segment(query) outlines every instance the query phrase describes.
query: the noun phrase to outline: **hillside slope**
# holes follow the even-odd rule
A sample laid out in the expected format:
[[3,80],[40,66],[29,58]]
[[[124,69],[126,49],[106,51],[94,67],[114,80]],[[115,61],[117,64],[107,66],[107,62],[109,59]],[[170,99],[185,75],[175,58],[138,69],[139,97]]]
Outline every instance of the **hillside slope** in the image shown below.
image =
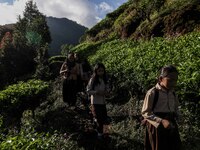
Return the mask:
[[149,0],[129,0],[129,1],[110,14],[107,14],[106,18],[100,22],[88,31],[86,33],[81,41],[100,41],[110,39],[140,39],[142,38],[149,39],[152,37],[167,37],[180,35],[200,29],[200,0],[193,0],[189,1],[183,0],[157,0],[153,1]]
[[[180,87],[183,87],[183,84],[187,83],[184,89],[180,89],[182,99],[186,99],[191,94],[194,100],[199,99],[199,92],[198,88],[199,80],[199,46],[200,20],[200,0],[194,0],[189,1],[183,0],[155,0],[152,4],[152,0],[129,0],[128,2],[121,6],[115,11],[107,15],[106,18],[89,30],[86,33],[82,39],[82,43],[73,49],[89,59],[90,63],[93,65],[97,62],[103,62],[109,72],[113,73],[118,78],[118,87],[121,83],[120,91],[125,88],[125,91],[129,91],[133,87],[138,87],[131,90],[134,94],[143,93],[152,86],[154,86],[156,74],[161,67],[167,64],[172,64],[176,65],[178,69],[183,71],[179,81],[183,82]],[[186,95],[185,89],[190,92]],[[191,68],[189,72],[187,68]]]

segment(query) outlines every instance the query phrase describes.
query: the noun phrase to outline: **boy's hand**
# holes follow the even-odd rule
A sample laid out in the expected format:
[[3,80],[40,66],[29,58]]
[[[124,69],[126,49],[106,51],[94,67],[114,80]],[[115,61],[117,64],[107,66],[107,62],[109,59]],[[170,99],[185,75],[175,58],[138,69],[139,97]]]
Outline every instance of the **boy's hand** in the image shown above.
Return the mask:
[[164,119],[163,118],[161,122],[164,127],[165,129],[166,127],[166,129],[170,127],[170,122],[168,120]]

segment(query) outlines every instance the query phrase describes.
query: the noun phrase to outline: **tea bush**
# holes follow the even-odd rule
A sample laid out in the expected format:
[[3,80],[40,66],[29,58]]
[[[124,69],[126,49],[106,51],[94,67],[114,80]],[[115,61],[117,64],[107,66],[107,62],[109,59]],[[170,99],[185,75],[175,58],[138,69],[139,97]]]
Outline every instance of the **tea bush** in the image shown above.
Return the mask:
[[[191,101],[191,93],[194,100],[199,98],[200,92],[199,86],[200,82],[200,75],[199,71],[200,65],[200,58],[199,60],[200,52],[199,50],[200,46],[200,33],[192,33],[187,35],[172,39],[154,38],[149,41],[142,41],[138,42],[126,40],[123,41],[119,40],[110,41],[106,43],[101,44],[97,49],[95,54],[88,57],[90,61],[93,64],[100,61],[104,63],[106,67],[109,72],[113,72],[118,79],[121,86],[128,86],[127,90],[135,91],[139,87],[144,93],[147,89],[155,84],[159,69],[163,66],[168,64],[172,64],[176,65],[179,71],[179,77],[177,90],[182,101],[185,100]],[[140,85],[136,87],[134,85]]]
[[[102,62],[105,64],[107,71],[112,72],[117,80],[115,82],[115,86],[118,88],[116,96],[117,95],[113,101],[118,102],[117,98],[118,99],[121,93],[120,92],[124,93],[122,101],[129,99],[130,97],[129,93],[130,93],[138,98],[138,100],[143,99],[145,93],[148,89],[156,84],[157,80],[158,73],[161,67],[165,65],[172,64],[176,66],[179,72],[179,77],[176,90],[182,107],[181,110],[183,113],[184,123],[180,125],[181,137],[186,148],[195,149],[195,146],[190,146],[194,143],[198,143],[199,141],[200,130],[199,127],[200,119],[198,114],[200,113],[199,104],[200,106],[200,91],[199,87],[200,83],[200,50],[200,32],[194,32],[192,33],[174,38],[153,38],[149,41],[145,41],[115,40],[102,43],[91,52],[92,50],[90,52],[89,60],[92,65],[98,62]],[[84,51],[88,52],[88,49],[86,47],[81,50],[83,53]]]
[[22,82],[22,81],[16,84],[8,86],[6,89],[0,92],[0,111],[3,117],[3,121],[7,124],[4,124],[4,126],[9,126],[14,118],[18,119],[19,122],[21,117],[21,116],[24,110],[29,109],[33,111],[34,111],[34,109],[40,105],[40,101],[45,98],[47,93],[48,87],[48,83],[40,80],[30,80],[26,82]]
[[44,133],[31,132],[27,133],[28,132],[21,131],[21,132],[15,135],[10,135],[6,137],[0,145],[0,149],[8,150],[13,149],[17,149],[24,150],[33,149],[52,150],[58,149],[77,150],[81,150],[81,148],[78,148],[77,143],[72,140],[71,140],[70,136],[62,135],[64,134],[59,134],[55,132],[54,134]]

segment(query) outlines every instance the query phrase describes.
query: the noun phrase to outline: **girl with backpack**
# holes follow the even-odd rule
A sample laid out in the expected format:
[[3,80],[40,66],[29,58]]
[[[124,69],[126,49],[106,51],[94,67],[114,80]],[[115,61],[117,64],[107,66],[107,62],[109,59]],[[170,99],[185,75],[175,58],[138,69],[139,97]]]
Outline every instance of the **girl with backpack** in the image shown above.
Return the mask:
[[97,63],[94,68],[94,71],[92,77],[91,77],[87,86],[87,91],[90,96],[91,94],[91,105],[92,113],[94,120],[97,124],[97,127],[98,137],[102,137],[103,133],[103,129],[104,125],[108,125],[107,108],[106,110],[105,96],[109,93],[106,74],[105,66],[101,63]]
[[[161,70],[159,77],[158,82],[155,87],[154,87],[147,91],[144,101],[142,109],[142,116],[145,118],[146,122],[146,130],[144,148],[146,150],[181,150],[181,142],[177,124],[176,122],[180,117],[179,111],[178,109],[179,103],[177,97],[174,92],[174,89],[176,85],[178,77],[178,72],[176,68],[172,65],[167,65],[169,66],[164,66]],[[158,94],[156,102],[155,101],[155,94],[158,90]]]

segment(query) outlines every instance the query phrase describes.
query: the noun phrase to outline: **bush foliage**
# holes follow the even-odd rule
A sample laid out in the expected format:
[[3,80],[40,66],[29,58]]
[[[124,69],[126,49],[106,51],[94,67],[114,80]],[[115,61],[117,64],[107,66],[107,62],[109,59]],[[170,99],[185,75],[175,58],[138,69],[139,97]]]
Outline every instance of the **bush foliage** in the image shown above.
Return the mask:
[[44,82],[40,80],[30,80],[26,82],[20,82],[16,84],[8,86],[6,89],[0,92],[0,112],[2,116],[2,121],[3,121],[1,126],[9,128],[9,126],[14,125],[18,126],[20,123],[20,118],[22,117],[22,113],[26,110],[29,109],[33,111],[40,105],[42,98],[43,100],[46,96],[48,88],[48,83]]
[[[95,54],[89,56],[89,59],[92,64],[94,64],[99,61],[104,63],[108,71],[114,73],[118,80],[121,87],[126,85],[129,90],[133,91],[140,87],[141,92],[145,92],[147,89],[155,84],[159,69],[163,66],[168,64],[172,64],[176,65],[179,71],[179,76],[178,85],[177,89],[181,100],[189,101],[198,99],[200,94],[200,90],[198,85],[200,84],[200,71],[199,73],[200,63],[199,57],[200,53],[199,51],[200,33],[198,32],[196,33],[192,33],[187,35],[172,39],[154,38],[149,41],[144,41],[116,40],[101,44],[100,46],[94,48]],[[88,52],[87,47],[84,47],[87,54]],[[91,49],[90,54],[93,53]],[[135,85],[140,85],[139,86],[133,86]],[[191,94],[193,95],[191,98]]]
[[[143,99],[145,93],[148,89],[156,84],[160,68],[165,65],[172,64],[177,66],[179,73],[179,77],[176,91],[179,98],[182,106],[181,111],[183,112],[184,122],[180,127],[181,131],[181,135],[186,147],[189,147],[190,143],[197,143],[199,140],[200,131],[199,128],[199,115],[200,111],[199,107],[200,103],[200,91],[199,87],[200,83],[200,50],[199,52],[200,44],[200,32],[194,32],[189,34],[182,36],[174,38],[153,38],[149,41],[145,41],[115,40],[102,43],[92,49],[88,50],[89,45],[86,46],[82,43],[82,47],[78,46],[81,52],[85,51],[89,56],[89,61],[93,64],[100,62],[104,63],[108,72],[112,72],[117,80],[116,80],[114,84],[118,88],[117,92],[118,94],[115,100],[117,102],[121,94],[125,93],[121,101],[124,101],[124,99],[129,99],[130,95],[127,93],[131,93],[131,96],[136,96],[138,100]],[[185,136],[189,133],[194,136]],[[93,42],[91,45],[95,45]],[[123,91],[122,93],[119,91]]]

